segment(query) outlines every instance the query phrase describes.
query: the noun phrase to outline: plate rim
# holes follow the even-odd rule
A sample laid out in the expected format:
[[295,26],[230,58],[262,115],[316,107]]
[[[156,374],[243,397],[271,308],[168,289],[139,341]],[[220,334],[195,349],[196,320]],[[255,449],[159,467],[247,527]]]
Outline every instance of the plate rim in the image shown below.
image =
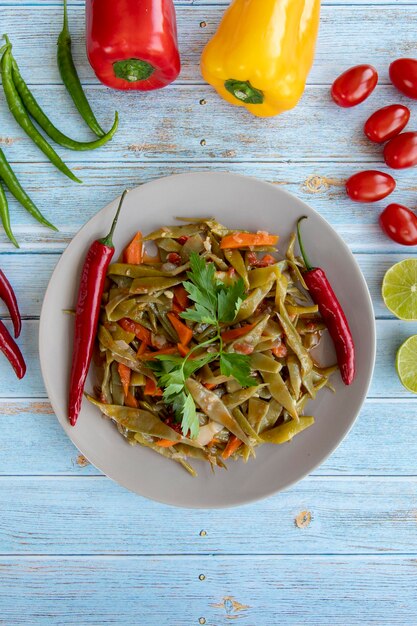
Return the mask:
[[277,191],[292,200],[296,200],[310,211],[321,221],[332,230],[339,242],[354,264],[363,287],[372,322],[371,327],[371,344],[369,353],[370,359],[368,380],[359,405],[351,419],[349,424],[338,439],[308,470],[304,471],[296,478],[286,481],[282,487],[272,488],[259,495],[247,496],[239,502],[225,503],[203,506],[199,504],[183,504],[152,496],[141,494],[127,487],[119,480],[111,476],[97,463],[90,461],[89,456],[73,439],[65,429],[56,413],[50,390],[49,379],[45,371],[45,364],[42,355],[42,347],[45,343],[44,336],[45,329],[42,321],[47,304],[48,296],[53,276],[59,269],[71,252],[71,244],[88,225],[100,215],[105,212],[121,198],[117,196],[88,219],[76,232],[61,255],[49,279],[42,303],[39,321],[39,330],[38,334],[40,367],[45,388],[55,416],[63,430],[73,444],[90,462],[97,469],[107,478],[126,490],[155,502],[169,506],[186,509],[210,510],[234,508],[251,504],[265,499],[285,491],[306,478],[326,461],[347,437],[357,420],[364,403],[368,395],[370,386],[372,382],[375,368],[377,343],[375,313],[368,285],[354,255],[345,241],[333,226],[314,208],[287,190],[253,176],[225,171],[202,170],[183,172],[159,177],[142,183],[128,191],[134,191],[143,187],[156,186],[162,181],[169,179],[207,177],[218,178],[222,177],[249,180],[258,185]]

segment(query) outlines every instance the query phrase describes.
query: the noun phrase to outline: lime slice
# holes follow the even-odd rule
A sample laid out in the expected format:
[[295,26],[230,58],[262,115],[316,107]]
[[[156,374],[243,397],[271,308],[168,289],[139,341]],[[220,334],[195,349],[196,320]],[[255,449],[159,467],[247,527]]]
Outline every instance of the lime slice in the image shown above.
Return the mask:
[[402,344],[397,353],[396,362],[396,367],[399,378],[404,387],[408,390],[414,393],[417,393],[417,334],[410,337]]
[[392,266],[385,274],[382,285],[382,297],[387,308],[400,319],[409,321],[413,320],[417,320],[417,258],[415,259],[407,259]]

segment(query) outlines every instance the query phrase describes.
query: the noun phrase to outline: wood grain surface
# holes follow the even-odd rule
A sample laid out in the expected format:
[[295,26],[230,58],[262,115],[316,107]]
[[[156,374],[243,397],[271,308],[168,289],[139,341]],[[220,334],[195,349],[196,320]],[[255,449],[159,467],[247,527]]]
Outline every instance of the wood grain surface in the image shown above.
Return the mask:
[[[400,247],[382,235],[376,219],[386,203],[354,204],[345,197],[344,182],[353,172],[366,168],[385,170],[380,148],[365,140],[362,125],[372,110],[392,102],[406,103],[412,110],[410,130],[416,129],[417,104],[402,97],[388,82],[388,64],[398,56],[417,56],[416,0],[334,0],[323,2],[316,58],[304,96],[296,109],[276,118],[261,120],[223,102],[202,80],[198,65],[202,48],[212,35],[229,0],[184,0],[176,2],[182,61],[180,80],[166,89],[151,94],[110,92],[98,83],[86,59],[84,41],[84,0],[68,2],[75,63],[98,118],[107,127],[118,109],[121,126],[113,141],[100,151],[79,153],[57,149],[84,183],[77,186],[55,170],[15,123],[0,92],[0,144],[21,181],[41,210],[59,226],[58,234],[40,227],[10,198],[12,221],[22,249],[14,250],[0,231],[0,265],[15,286],[25,323],[20,342],[28,363],[28,376],[19,383],[0,354],[0,624],[7,626],[190,626],[194,625],[289,626],[417,626],[416,584],[417,580],[417,398],[401,387],[394,370],[395,353],[402,341],[417,331],[417,324],[396,321],[382,303],[380,290],[383,274],[395,262],[415,255],[417,251]],[[208,170],[250,175],[283,187],[317,209],[335,228],[355,254],[369,286],[377,321],[378,347],[376,369],[369,396],[350,435],[321,467],[294,488],[256,504],[225,511],[178,510],[145,500],[120,488],[91,466],[66,437],[53,414],[43,386],[38,357],[39,316],[46,286],[63,249],[83,224],[123,190],[172,173]],[[61,27],[62,3],[57,0],[0,0],[0,31],[9,33],[21,71],[45,110],[63,131],[81,140],[90,137],[61,82],[55,60],[57,35]],[[356,109],[340,110],[329,100],[329,84],[346,67],[365,62],[376,65],[381,81],[371,98]],[[390,199],[415,208],[417,192],[415,169],[395,173],[398,187]],[[0,302],[0,317],[10,324],[5,308]]]

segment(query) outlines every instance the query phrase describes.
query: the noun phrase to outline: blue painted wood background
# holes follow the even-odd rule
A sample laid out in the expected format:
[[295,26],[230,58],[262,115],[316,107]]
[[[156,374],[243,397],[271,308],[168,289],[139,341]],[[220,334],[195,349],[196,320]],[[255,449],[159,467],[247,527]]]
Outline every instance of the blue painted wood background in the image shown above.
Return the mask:
[[[3,357],[0,364],[0,625],[22,625],[219,626],[234,622],[242,626],[300,625],[319,626],[352,626],[358,624],[417,625],[417,537],[417,399],[401,388],[392,365],[397,347],[417,326],[392,319],[379,297],[383,272],[393,263],[416,253],[393,244],[381,234],[376,219],[383,205],[357,205],[347,201],[342,184],[348,175],[364,167],[383,168],[380,149],[366,141],[360,129],[369,112],[387,103],[406,101],[388,84],[388,62],[399,56],[417,56],[415,0],[335,0],[324,3],[316,59],[303,99],[294,111],[271,120],[259,120],[222,102],[200,78],[198,67],[200,51],[216,27],[228,0],[185,0],[177,3],[183,70],[176,84],[154,94],[119,94],[99,86],[86,60],[84,45],[84,2],[76,0],[68,5],[76,64],[99,119],[108,127],[116,108],[120,113],[120,130],[109,147],[89,154],[58,150],[85,182],[79,188],[53,169],[15,123],[0,95],[0,143],[22,182],[43,211],[61,228],[58,234],[40,228],[11,200],[12,217],[22,249],[15,252],[0,232],[0,264],[16,287],[25,320],[21,343],[28,360],[28,376],[18,384]],[[146,501],[116,486],[89,465],[66,438],[50,409],[40,375],[37,348],[38,320],[45,287],[62,250],[86,220],[124,189],[170,173],[208,169],[225,170],[255,176],[286,188],[316,208],[346,240],[357,257],[371,290],[377,318],[378,352],[374,381],[359,419],[348,438],[323,466],[294,488],[258,504],[227,511],[200,512],[174,509]],[[61,26],[61,2],[53,0],[0,0],[0,31],[9,33],[23,74],[56,124],[73,136],[87,137],[60,80],[55,61],[56,39]],[[361,61],[375,64],[380,74],[380,83],[370,100],[353,110],[338,109],[329,99],[329,84],[340,71]],[[397,173],[398,187],[391,199],[416,207],[416,169]],[[411,130],[417,126],[417,105],[412,103]]]

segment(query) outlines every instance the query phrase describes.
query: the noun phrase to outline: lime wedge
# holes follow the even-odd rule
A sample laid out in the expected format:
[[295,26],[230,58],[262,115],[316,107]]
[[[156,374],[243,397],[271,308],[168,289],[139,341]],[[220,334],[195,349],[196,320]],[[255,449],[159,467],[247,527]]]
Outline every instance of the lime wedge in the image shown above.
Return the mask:
[[382,297],[387,308],[400,319],[410,321],[417,320],[417,258],[415,259],[406,259],[392,266],[385,274],[382,285]]
[[396,362],[396,367],[399,378],[404,387],[408,390],[414,393],[417,393],[417,334],[410,337],[402,344],[397,353]]

